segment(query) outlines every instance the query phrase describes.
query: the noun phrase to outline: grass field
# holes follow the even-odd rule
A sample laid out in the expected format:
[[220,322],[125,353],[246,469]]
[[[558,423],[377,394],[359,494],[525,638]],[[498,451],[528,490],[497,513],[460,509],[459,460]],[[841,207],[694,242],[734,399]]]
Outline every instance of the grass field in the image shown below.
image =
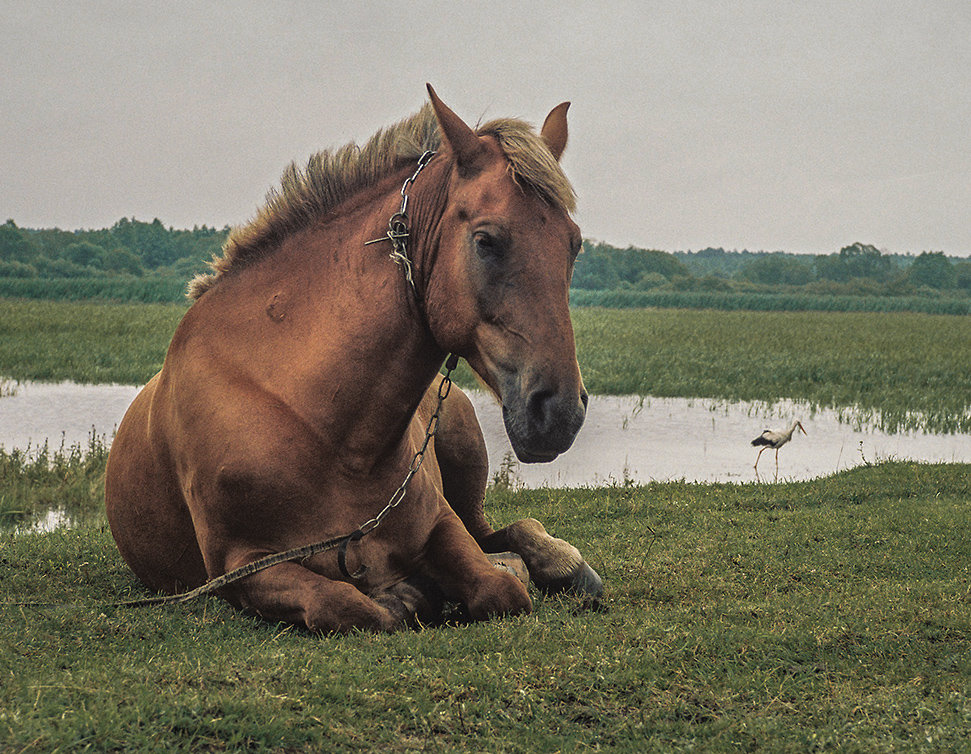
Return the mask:
[[858,407],[862,416],[873,415],[884,430],[923,428],[931,431],[971,431],[971,317],[900,313],[757,312],[577,309],[573,312],[584,379],[593,393],[715,398],[730,400],[771,400],[790,398],[827,408]]
[[[0,751],[485,751],[490,752],[607,751],[971,752],[971,465],[922,465],[892,461],[809,482],[741,485],[666,483],[591,489],[489,490],[488,514],[497,526],[529,514],[581,548],[605,579],[604,610],[590,613],[570,599],[535,597],[531,616],[389,635],[316,636],[246,616],[214,598],[184,607],[125,610],[105,603],[146,594],[120,558],[105,524],[103,506],[104,445],[94,438],[88,446],[29,454],[0,452]],[[590,391],[765,400],[788,397],[837,406],[856,405],[903,418],[917,410],[924,425],[969,429],[971,319],[907,314],[778,313],[574,310],[580,360]],[[184,306],[0,301],[0,375],[24,379],[141,383],[157,370]],[[49,533],[14,533],[11,524],[53,507],[66,509],[79,524]],[[43,608],[11,604],[27,600],[71,603]]]
[[[523,491],[491,490],[488,511],[496,524],[531,514],[582,549],[604,577],[608,592],[604,611],[585,612],[569,599],[535,599],[532,616],[382,636],[318,637],[249,617],[214,599],[183,607],[134,610],[105,607],[102,603],[144,593],[122,562],[101,519],[47,534],[0,534],[3,604],[0,626],[0,751],[150,750],[185,751],[621,751],[961,752],[971,747],[971,466],[886,463],[811,482],[770,485],[653,484],[643,487]],[[10,606],[12,600],[69,601],[71,606],[44,608]]]
[[[668,310],[618,310],[582,308],[573,311],[579,357],[587,388],[594,394],[646,394],[658,396],[773,401],[787,397],[827,408],[852,408],[859,416],[876,418],[884,430],[919,428],[935,431],[971,431],[971,317],[901,313],[767,312]],[[185,305],[119,304],[13,301],[0,299],[0,375],[14,379],[65,380],[142,384],[161,366],[172,333],[185,310]],[[458,375],[459,384],[476,385],[476,381],[464,364]]]

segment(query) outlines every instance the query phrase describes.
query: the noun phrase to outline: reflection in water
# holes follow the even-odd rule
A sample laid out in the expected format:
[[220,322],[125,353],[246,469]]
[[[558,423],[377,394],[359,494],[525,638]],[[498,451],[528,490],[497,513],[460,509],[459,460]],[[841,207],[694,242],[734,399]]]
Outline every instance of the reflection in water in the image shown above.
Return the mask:
[[[513,481],[529,487],[594,485],[662,480],[756,482],[754,465],[758,450],[749,444],[764,428],[787,428],[793,420],[800,418],[808,434],[795,437],[779,453],[779,479],[800,480],[826,475],[870,461],[904,459],[926,461],[971,462],[971,435],[932,435],[915,432],[890,434],[840,422],[838,411],[812,410],[796,403],[727,403],[715,400],[592,396],[587,419],[572,449],[551,464],[525,465],[514,462],[495,401],[486,393],[469,391],[486,437],[493,473],[503,467]],[[109,440],[138,389],[132,386],[19,383],[13,395],[0,397],[0,445],[6,449],[36,447],[48,441],[51,446],[85,444],[92,432]],[[764,480],[774,479],[774,458],[766,453],[759,468]]]

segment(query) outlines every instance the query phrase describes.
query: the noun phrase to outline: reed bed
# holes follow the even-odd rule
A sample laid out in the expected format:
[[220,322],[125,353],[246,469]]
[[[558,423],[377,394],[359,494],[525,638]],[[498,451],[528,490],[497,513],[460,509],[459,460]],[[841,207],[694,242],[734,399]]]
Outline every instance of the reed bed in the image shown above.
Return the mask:
[[660,308],[771,311],[887,312],[911,312],[935,314],[964,315],[971,313],[971,301],[968,297],[948,298],[929,296],[912,296],[838,295],[795,293],[753,293],[710,291],[691,291],[575,290],[570,293],[573,307],[598,307],[624,309],[656,307]]

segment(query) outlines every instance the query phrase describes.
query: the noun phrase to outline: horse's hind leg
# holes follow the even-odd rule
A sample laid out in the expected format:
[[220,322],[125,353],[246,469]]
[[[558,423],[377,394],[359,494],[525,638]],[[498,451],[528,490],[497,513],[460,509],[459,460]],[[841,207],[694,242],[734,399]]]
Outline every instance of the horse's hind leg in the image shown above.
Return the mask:
[[576,548],[563,540],[550,536],[536,519],[523,519],[496,532],[484,518],[483,503],[488,477],[488,458],[484,439],[473,408],[467,396],[454,387],[443,406],[435,447],[436,456],[441,472],[445,498],[486,553],[514,552],[523,558],[534,584],[547,593],[567,591],[598,599],[603,591],[602,580],[586,562]]

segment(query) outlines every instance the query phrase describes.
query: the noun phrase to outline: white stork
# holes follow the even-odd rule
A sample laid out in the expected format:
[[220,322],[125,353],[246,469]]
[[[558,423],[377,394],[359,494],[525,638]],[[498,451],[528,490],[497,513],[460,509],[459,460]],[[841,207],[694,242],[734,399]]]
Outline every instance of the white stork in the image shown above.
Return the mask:
[[751,446],[762,446],[759,451],[755,464],[755,469],[757,473],[758,462],[763,451],[769,448],[775,449],[776,453],[776,474],[778,474],[778,452],[781,447],[791,440],[793,434],[797,427],[804,435],[807,433],[799,421],[795,421],[790,428],[786,432],[775,430],[766,429],[760,435],[751,442]]

